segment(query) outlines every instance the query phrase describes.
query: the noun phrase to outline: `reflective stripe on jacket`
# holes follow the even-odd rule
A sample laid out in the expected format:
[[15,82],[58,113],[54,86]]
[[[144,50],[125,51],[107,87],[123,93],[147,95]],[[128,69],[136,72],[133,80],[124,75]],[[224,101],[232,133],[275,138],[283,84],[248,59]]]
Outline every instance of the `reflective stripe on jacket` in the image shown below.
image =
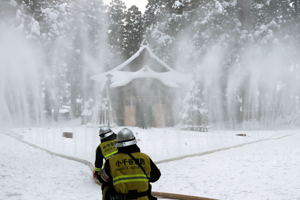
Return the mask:
[[115,140],[111,140],[104,142],[100,144],[100,149],[101,147],[102,154],[105,159],[107,159],[118,152],[117,148],[115,146]]
[[[150,163],[150,158],[145,154],[138,152],[136,152],[131,154],[139,163],[145,170],[146,174],[143,171],[129,155],[124,153],[119,153],[110,158],[109,157],[109,162],[112,180],[116,192],[123,194],[128,194],[134,191],[137,193],[146,193],[149,189],[149,181],[148,177],[150,177],[151,168]],[[137,199],[149,199],[146,195],[145,197]]]

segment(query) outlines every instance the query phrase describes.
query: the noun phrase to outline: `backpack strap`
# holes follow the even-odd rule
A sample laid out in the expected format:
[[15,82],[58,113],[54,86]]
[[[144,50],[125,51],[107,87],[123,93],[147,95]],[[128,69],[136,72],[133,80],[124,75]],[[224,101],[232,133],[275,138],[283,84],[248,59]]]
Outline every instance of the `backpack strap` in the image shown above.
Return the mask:
[[145,171],[145,170],[134,156],[130,153],[125,153],[130,156],[134,161],[141,169],[146,176],[149,181],[149,178],[146,172]]

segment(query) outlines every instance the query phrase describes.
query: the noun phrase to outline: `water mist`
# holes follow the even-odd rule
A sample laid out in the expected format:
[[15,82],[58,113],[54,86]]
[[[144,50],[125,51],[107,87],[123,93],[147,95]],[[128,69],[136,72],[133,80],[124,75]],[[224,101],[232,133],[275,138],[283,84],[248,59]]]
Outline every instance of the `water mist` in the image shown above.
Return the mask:
[[42,120],[42,115],[43,105],[40,85],[41,81],[40,71],[41,73],[43,64],[42,59],[43,56],[39,48],[33,44],[27,41],[20,31],[3,25],[0,28],[0,103],[0,121],[1,125],[8,125],[12,123],[17,124],[28,124],[33,121],[38,122]]

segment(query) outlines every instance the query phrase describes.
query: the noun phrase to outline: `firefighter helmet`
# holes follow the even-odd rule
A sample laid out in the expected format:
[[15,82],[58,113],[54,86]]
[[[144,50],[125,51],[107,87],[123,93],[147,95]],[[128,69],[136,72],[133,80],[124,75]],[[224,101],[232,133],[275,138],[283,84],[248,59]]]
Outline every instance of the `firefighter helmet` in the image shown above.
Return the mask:
[[137,143],[136,140],[136,139],[133,133],[130,129],[126,128],[124,128],[120,130],[117,135],[116,142],[116,147],[125,147],[133,145]]
[[100,139],[102,140],[112,135],[113,135],[113,131],[108,127],[100,127],[99,132]]

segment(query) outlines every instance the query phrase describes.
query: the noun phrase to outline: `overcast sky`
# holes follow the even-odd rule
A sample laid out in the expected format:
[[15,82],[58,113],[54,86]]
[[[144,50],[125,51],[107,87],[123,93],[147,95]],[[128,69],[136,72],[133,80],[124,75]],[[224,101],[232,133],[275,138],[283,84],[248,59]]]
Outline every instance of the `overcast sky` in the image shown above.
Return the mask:
[[[143,13],[145,10],[146,5],[148,1],[149,0],[123,0],[125,3],[127,7],[128,8],[133,5],[135,5],[140,8],[138,9],[141,10]],[[108,4],[111,0],[103,0],[105,1],[103,2]]]

